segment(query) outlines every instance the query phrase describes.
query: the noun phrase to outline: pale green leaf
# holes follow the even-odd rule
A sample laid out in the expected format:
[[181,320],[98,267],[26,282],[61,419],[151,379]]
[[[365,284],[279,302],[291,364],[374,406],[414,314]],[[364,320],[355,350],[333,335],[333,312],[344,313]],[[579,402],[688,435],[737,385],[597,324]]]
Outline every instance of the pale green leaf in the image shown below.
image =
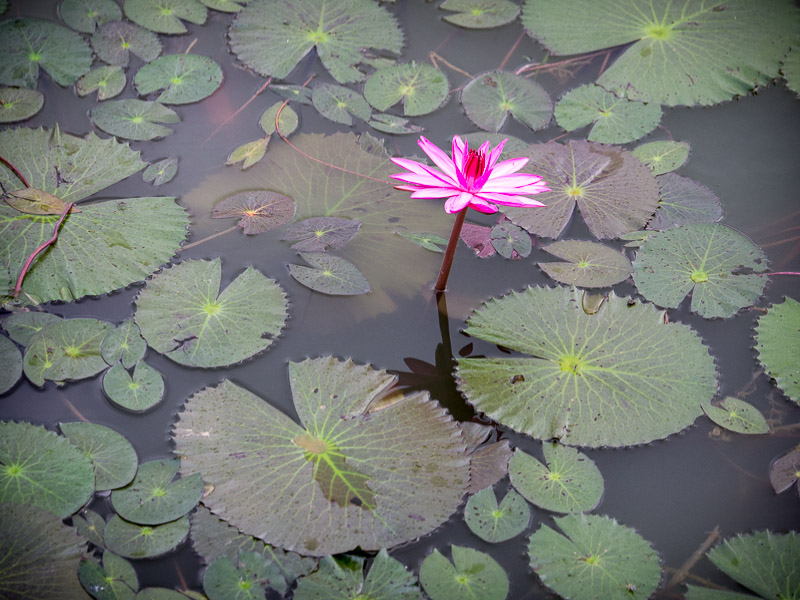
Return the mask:
[[157,33],[174,34],[181,34],[186,32],[187,30],[182,20],[201,25],[205,23],[207,16],[207,8],[197,0],[159,0],[155,2],[151,0],[124,0],[124,7],[125,15],[132,21],[145,28]]
[[76,83],[76,88],[79,96],[85,96],[95,91],[98,92],[97,99],[101,101],[114,97],[121,93],[127,82],[125,74],[122,68],[117,65],[98,67],[81,76]]
[[753,406],[737,398],[728,396],[717,404],[705,403],[701,405],[707,416],[716,424],[726,429],[737,433],[748,434],[764,434],[769,433],[770,429],[763,415]]
[[514,490],[509,490],[499,505],[494,490],[488,486],[470,497],[465,508],[465,522],[472,532],[485,541],[492,543],[499,543],[517,536],[527,527],[530,519],[530,509],[524,498]]
[[226,165],[232,165],[242,161],[242,170],[248,169],[262,159],[266,152],[267,146],[269,141],[269,137],[265,137],[238,146],[234,151],[230,153],[226,160]]
[[139,582],[135,570],[128,561],[106,550],[102,556],[102,566],[92,558],[81,561],[78,571],[78,576],[85,590],[94,598],[98,600],[131,600],[139,587]]
[[129,61],[130,53],[132,53],[140,58],[145,62],[149,62],[159,56],[162,50],[161,42],[156,34],[148,30],[126,21],[113,21],[104,24],[94,33],[91,39],[92,48],[101,60],[112,65],[127,66]]
[[453,24],[470,29],[487,29],[502,26],[516,19],[520,11],[519,6],[508,0],[446,0],[439,5],[440,9],[457,13],[444,16],[444,20]]
[[0,336],[0,394],[3,394],[13,387],[20,378],[22,374],[23,364],[22,355],[16,345],[8,338],[4,336]]
[[176,123],[180,121],[178,114],[171,109],[159,103],[128,98],[121,100],[111,100],[98,105],[91,109],[90,116],[95,126],[109,134],[122,138],[132,140],[146,141],[164,137],[171,134],[173,130],[160,123]]
[[92,544],[98,548],[104,548],[103,536],[106,523],[104,517],[92,510],[84,510],[80,515],[76,514],[72,516],[73,524],[79,534]]
[[139,525],[128,522],[115,514],[106,525],[104,537],[108,550],[127,558],[153,558],[166,553],[178,546],[187,537],[189,530],[189,518],[185,516],[177,520],[156,526]]
[[403,103],[403,115],[408,116],[418,116],[430,113],[438,109],[447,101],[449,94],[449,83],[445,74],[438,69],[426,63],[412,62],[407,64],[390,66],[376,71],[366,80],[364,87],[364,96],[371,106],[382,112],[399,102]]
[[62,320],[60,316],[51,313],[36,311],[22,311],[13,313],[5,318],[2,322],[2,326],[8,333],[11,339],[23,346],[27,345],[32,337],[48,325],[57,321]]
[[134,76],[134,83],[139,96],[145,96],[163,90],[155,99],[162,104],[186,104],[196,102],[209,96],[221,85],[223,77],[222,70],[218,63],[209,57],[192,54],[174,54],[159,57],[141,67]]
[[11,123],[25,120],[37,114],[41,109],[44,103],[44,95],[37,90],[33,90],[26,88],[0,87],[0,123]]
[[136,413],[147,411],[157,405],[164,399],[165,385],[164,380],[160,372],[140,360],[136,363],[132,377],[122,364],[118,363],[113,366],[104,374],[102,382],[104,393],[114,405],[124,410]]
[[138,361],[144,357],[147,348],[146,343],[141,336],[138,328],[134,321],[130,318],[108,333],[101,346],[101,352],[104,359],[109,365],[113,365],[120,360],[125,368],[132,368]]
[[83,33],[94,33],[97,27],[109,21],[121,20],[122,12],[118,4],[112,0],[63,0],[59,7],[59,13],[64,22],[72,28]]
[[690,179],[671,173],[657,177],[660,189],[660,197],[658,207],[652,219],[646,227],[650,230],[663,230],[671,227],[696,223],[711,223],[719,221],[722,217],[723,212],[720,200],[712,190]]
[[276,117],[278,120],[278,126],[281,132],[284,136],[288,136],[295,131],[299,123],[299,118],[296,112],[289,105],[279,101],[275,103],[263,113],[260,118],[259,123],[263,131],[269,136],[276,131]]
[[424,130],[424,128],[415,124],[404,118],[396,115],[377,113],[373,113],[368,123],[372,128],[378,131],[397,135],[418,133]]
[[431,251],[440,253],[444,252],[443,247],[447,245],[448,240],[442,237],[432,233],[407,233],[398,231],[397,234]]
[[800,50],[793,46],[784,58],[782,62],[780,71],[786,82],[786,86],[795,93],[800,94]]
[[235,560],[230,559],[226,556],[219,557],[208,566],[203,575],[203,588],[209,600],[262,600],[265,596],[266,588],[270,586],[270,578],[273,574],[268,561],[264,556],[256,552],[241,550]]
[[203,4],[209,8],[223,12],[230,13],[235,13],[240,11],[249,0],[200,0]]
[[330,295],[341,295],[348,296],[368,293],[370,289],[370,284],[364,275],[350,262],[345,259],[323,252],[298,252],[299,257],[311,266],[291,264],[287,265],[290,275],[301,284],[315,291]]
[[478,126],[488,131],[497,132],[503,127],[509,114],[533,130],[543,129],[550,123],[553,112],[552,102],[548,94],[539,84],[528,79],[510,72],[496,70],[477,76],[468,83],[461,94],[461,101],[469,119]]
[[350,126],[353,125],[353,116],[364,121],[369,121],[372,111],[366,100],[357,92],[340,85],[328,84],[319,84],[312,91],[312,104],[322,116],[332,121]]
[[101,491],[119,488],[129,483],[136,473],[138,466],[138,460],[136,452],[131,444],[124,436],[112,429],[98,424],[86,422],[58,423],[65,437],[86,456],[92,461],[95,475],[95,490]]
[[504,600],[507,596],[509,588],[508,576],[500,565],[489,555],[467,547],[452,545],[451,549],[453,561],[452,563],[436,549],[426,557],[420,568],[420,581],[427,595],[433,600]]
[[654,175],[661,175],[675,170],[684,164],[688,159],[690,150],[690,146],[688,142],[677,142],[669,140],[644,143],[638,146],[632,151],[633,155],[644,163],[650,168]]
[[150,182],[155,186],[163,185],[170,182],[174,177],[177,172],[178,166],[178,157],[173,156],[153,163],[146,168],[143,173],[143,181]]
[[767,373],[777,384],[787,397],[797,404],[800,404],[800,365],[797,359],[800,354],[800,302],[788,296],[785,301],[774,305],[768,309],[767,314],[759,317],[756,329],[756,349],[759,361]]
[[631,263],[624,254],[610,247],[594,242],[578,240],[561,240],[541,249],[567,262],[541,262],[537,264],[549,276],[562,283],[589,288],[605,287],[610,286],[625,280],[632,274],[633,268]]

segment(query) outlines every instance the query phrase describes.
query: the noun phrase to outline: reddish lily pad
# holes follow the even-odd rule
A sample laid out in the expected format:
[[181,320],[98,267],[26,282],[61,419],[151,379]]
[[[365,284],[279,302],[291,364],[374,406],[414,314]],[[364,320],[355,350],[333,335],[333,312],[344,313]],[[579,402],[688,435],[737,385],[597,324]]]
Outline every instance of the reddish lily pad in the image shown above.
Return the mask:
[[211,213],[212,218],[241,218],[237,224],[248,235],[256,235],[279,227],[287,223],[293,218],[295,211],[295,205],[291,198],[278,193],[264,190],[252,190],[233,195],[225,198],[215,205]]
[[334,217],[313,217],[294,224],[286,229],[284,235],[281,239],[285,241],[292,241],[299,240],[291,247],[299,251],[322,252],[328,249],[340,248],[348,243],[358,232],[362,223],[356,220]]
[[769,475],[772,486],[776,493],[781,493],[786,491],[794,484],[798,484],[798,491],[800,494],[800,449],[795,449],[772,462]]

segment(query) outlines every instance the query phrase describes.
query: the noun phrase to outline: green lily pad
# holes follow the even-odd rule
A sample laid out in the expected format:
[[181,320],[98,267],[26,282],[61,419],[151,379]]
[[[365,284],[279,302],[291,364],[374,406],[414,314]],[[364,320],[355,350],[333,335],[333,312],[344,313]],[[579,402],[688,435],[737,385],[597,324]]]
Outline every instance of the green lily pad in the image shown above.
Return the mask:
[[124,9],[126,17],[141,26],[154,32],[168,34],[185,34],[187,30],[182,20],[201,25],[205,23],[207,16],[207,8],[197,0],[160,0],[156,2],[149,0],[124,0]]
[[435,67],[426,63],[413,62],[405,64],[389,66],[375,71],[364,83],[364,96],[371,106],[382,112],[399,102],[403,103],[403,115],[408,116],[418,116],[430,113],[444,105],[449,95],[449,83],[445,74]]
[[721,220],[723,213],[721,202],[714,192],[708,188],[690,179],[671,173],[657,177],[660,189],[660,198],[658,207],[652,219],[646,227],[650,230],[663,230],[676,226],[698,223],[713,223]]
[[293,264],[286,265],[290,275],[301,284],[315,291],[330,295],[343,295],[347,296],[365,294],[369,292],[371,288],[367,279],[352,263],[342,258],[322,252],[298,252],[299,257],[308,263],[311,267]]
[[508,259],[526,258],[532,250],[532,242],[530,234],[520,227],[512,223],[505,218],[491,229],[490,236],[491,244],[498,254]]
[[[776,494],[783,493],[797,483],[800,483],[800,449],[794,449],[787,454],[773,461],[770,467],[769,475],[771,484]],[[798,492],[800,492],[800,485],[798,485]]]
[[104,537],[107,549],[121,556],[128,558],[153,558],[169,552],[185,540],[189,532],[189,522],[188,517],[184,516],[174,521],[154,526],[134,524],[124,520],[118,515],[114,515],[107,523],[105,528]]
[[554,518],[555,522],[563,534],[543,524],[531,537],[528,551],[531,565],[543,584],[561,596],[577,600],[594,600],[599,597],[608,600],[625,600],[631,598],[632,589],[636,597],[649,598],[659,584],[661,573],[658,555],[649,543],[634,530],[618,523],[613,519],[605,516],[580,514]]
[[510,72],[496,70],[478,76],[468,83],[461,94],[461,101],[469,119],[479,127],[488,131],[497,132],[503,127],[509,114],[533,130],[541,130],[550,123],[553,112],[553,104],[548,94],[539,84],[528,79]]
[[701,405],[707,416],[716,424],[726,429],[737,433],[748,434],[762,434],[769,433],[770,428],[762,414],[752,405],[737,398],[728,396],[717,404],[705,403]]
[[42,386],[45,380],[62,381],[84,379],[95,375],[105,369],[107,365],[101,355],[101,344],[107,333],[113,329],[113,325],[107,322],[89,318],[75,318],[55,322],[44,329],[32,339],[26,349],[24,357],[24,371],[29,380],[37,386]]
[[350,600],[354,598],[367,598],[371,600],[424,600],[415,576],[407,571],[406,567],[399,561],[391,557],[385,549],[381,549],[373,561],[366,576],[363,572],[364,558],[346,555],[339,557],[325,556],[321,560],[317,571],[299,579],[297,588],[293,596],[294,600]]
[[79,515],[73,515],[72,520],[77,532],[89,542],[98,548],[104,548],[104,543],[103,536],[106,523],[104,517],[92,510],[85,510]]
[[677,142],[669,140],[644,143],[638,146],[632,151],[633,155],[647,165],[656,176],[676,170],[688,160],[690,149],[689,143],[685,142]]
[[640,139],[655,129],[661,120],[662,113],[660,105],[652,102],[646,103],[618,97],[597,85],[589,84],[572,89],[564,95],[555,107],[554,114],[559,125],[567,131],[572,131],[589,125],[593,125],[587,136],[589,141],[613,144],[623,144]]
[[655,2],[651,0],[602,0],[570,0],[562,3],[545,0],[527,0],[522,15],[522,22],[527,31],[552,53],[558,55],[581,54],[615,46],[627,45],[626,49],[600,76],[597,83],[608,90],[635,100],[671,106],[718,103],[749,92],[756,85],[778,76],[779,64],[789,47],[797,45],[800,28],[800,16],[791,0],[770,0],[766,5],[745,0],[733,0],[724,4],[706,3],[693,4]]
[[332,121],[350,126],[353,125],[353,116],[364,121],[369,121],[372,111],[366,100],[357,92],[342,86],[330,84],[320,84],[314,88],[312,95],[312,102],[317,111],[324,117]]
[[564,145],[553,142],[545,144],[531,145],[523,155],[531,159],[523,171],[536,173],[545,179],[552,191],[537,195],[537,199],[544,203],[546,207],[528,208],[503,207],[503,211],[511,221],[536,235],[557,239],[567,226],[577,205],[592,235],[599,239],[611,239],[634,230],[643,228],[657,207],[658,199],[658,188],[656,180],[649,169],[627,151],[619,148],[586,141],[570,141]]
[[427,595],[433,600],[504,600],[507,596],[509,588],[508,576],[500,565],[489,555],[467,547],[452,545],[451,550],[453,562],[452,563],[436,549],[426,557],[420,568],[420,581]]
[[445,21],[468,29],[487,29],[502,26],[516,19],[520,12],[519,6],[508,0],[446,0],[439,5],[439,9],[457,12],[444,17]]
[[556,443],[544,443],[543,447],[545,464],[517,448],[509,464],[509,473],[512,485],[529,501],[535,505],[550,511],[564,513],[587,512],[597,507],[603,495],[604,483],[602,475],[592,460],[578,450]]
[[94,33],[96,28],[110,21],[119,21],[122,17],[122,12],[118,4],[111,0],[63,0],[59,7],[59,13],[64,22],[72,28],[83,33]]
[[27,346],[31,338],[47,326],[62,319],[60,316],[51,313],[36,311],[24,311],[13,313],[6,317],[2,322],[2,326],[8,333],[10,338],[22,346]]
[[75,512],[88,501],[94,491],[94,473],[91,461],[66,439],[41,427],[21,422],[0,422],[0,498],[0,502],[30,505],[41,508],[63,518]]
[[322,252],[328,249],[340,248],[347,244],[359,231],[361,223],[355,220],[333,217],[313,217],[296,223],[285,229],[282,241],[297,241],[291,247],[299,251]]
[[99,424],[84,422],[58,423],[65,437],[86,456],[92,461],[95,475],[95,490],[100,491],[109,490],[121,487],[131,482],[138,468],[138,460],[136,452],[130,442],[123,436],[114,430]]
[[312,89],[304,86],[294,85],[277,84],[270,86],[270,90],[287,99],[308,105],[312,105]]
[[612,248],[598,243],[578,240],[561,240],[541,249],[567,262],[548,262],[538,263],[539,267],[549,276],[562,283],[589,288],[605,287],[610,286],[625,280],[632,274],[633,268],[631,263],[624,254]]
[[79,34],[50,21],[39,19],[26,18],[6,21],[0,24],[0,56],[4,57],[0,65],[0,83],[11,86],[37,88],[40,67],[60,86],[69,86],[90,69],[92,60],[92,52],[88,45]]
[[130,52],[147,62],[153,60],[161,54],[162,48],[161,41],[155,33],[126,21],[112,21],[102,25],[93,35],[91,39],[92,48],[101,60],[107,63],[124,67],[128,65]]
[[95,126],[109,134],[126,139],[144,141],[162,138],[173,133],[173,130],[159,123],[176,123],[180,121],[178,114],[171,109],[157,102],[152,102],[135,99],[109,100],[90,109],[90,116]]
[[759,317],[756,328],[756,348],[758,359],[768,374],[789,399],[800,405],[800,367],[796,358],[800,353],[800,302],[788,296],[784,302],[775,304],[767,310],[767,314]]
[[516,358],[457,358],[457,385],[470,403],[496,421],[541,440],[560,439],[564,444],[596,447],[641,444],[670,435],[690,425],[701,414],[700,403],[710,401],[717,389],[714,361],[698,335],[685,324],[664,322],[664,314],[654,307],[611,294],[595,314],[584,313],[581,293],[578,289],[533,287],[489,302],[470,316],[464,333],[532,356]]
[[73,528],[63,524],[61,518],[33,506],[1,503],[0,508],[0,530],[3,534],[3,551],[0,557],[0,594],[7,598],[62,600],[75,600],[86,596],[77,576],[78,565],[85,548],[85,542],[75,532]]
[[442,237],[432,233],[407,233],[398,231],[397,234],[429,250],[440,253],[444,252],[443,247],[447,246],[448,240]]
[[795,48],[791,48],[783,60],[780,71],[786,82],[786,86],[797,94],[800,94],[800,51]]
[[278,126],[283,135],[287,136],[294,132],[298,126],[299,122],[299,118],[297,114],[289,105],[279,101],[275,103],[263,113],[260,118],[259,123],[263,131],[269,136],[276,131],[276,119],[278,119]]
[[165,385],[164,380],[160,372],[148,365],[144,361],[140,361],[135,364],[134,374],[131,376],[124,366],[119,363],[111,367],[102,378],[103,389],[112,404],[127,411],[138,413],[147,411],[157,405],[164,399]]
[[101,344],[101,353],[104,359],[110,366],[120,361],[125,368],[132,368],[145,354],[147,346],[139,331],[138,327],[132,319],[127,319],[108,334]]
[[164,90],[155,98],[162,104],[186,104],[196,102],[209,96],[221,85],[223,77],[222,70],[218,63],[209,57],[192,54],[173,54],[160,57],[144,65],[137,71],[134,82],[137,91],[140,96],[151,94],[159,90]]
[[135,570],[128,561],[106,550],[102,557],[102,566],[96,561],[92,559],[86,559],[81,561],[78,571],[80,581],[87,593],[98,600],[132,600],[139,587],[139,581]]
[[269,142],[269,136],[240,145],[232,152],[228,156],[226,160],[226,165],[232,165],[242,161],[242,170],[246,170],[255,164],[263,158],[266,152],[267,146]]
[[0,336],[0,394],[4,393],[13,387],[20,378],[23,370],[23,359],[19,349],[10,339],[4,336]]
[[295,211],[294,202],[288,197],[278,193],[264,190],[253,190],[236,194],[223,199],[214,206],[211,214],[211,218],[223,218],[240,217],[238,224],[246,235],[256,235],[283,226],[293,218]]
[[239,12],[249,0],[200,0],[203,4],[209,8],[223,12],[232,13]]
[[203,481],[198,473],[175,479],[180,467],[180,459],[153,460],[140,465],[133,481],[124,488],[115,490],[111,495],[112,506],[120,516],[130,522],[147,525],[157,525],[174,520],[190,512],[199,501],[203,491]]
[[117,65],[98,67],[90,71],[79,78],[76,84],[76,88],[79,96],[85,96],[95,91],[98,92],[97,98],[101,101],[114,97],[120,94],[125,87],[127,80],[123,69]]
[[[469,464],[456,422],[423,391],[403,396],[396,392],[386,399],[397,378],[385,372],[328,357],[289,364],[289,375],[296,410],[301,426],[260,398],[226,380],[219,387],[203,389],[188,400],[173,433],[184,474],[200,472],[213,489],[202,503],[241,531],[288,550],[316,556],[344,552],[359,546],[366,551],[395,545],[432,531],[456,510],[469,480]],[[201,434],[211,427],[215,433],[209,436]]]
[[413,123],[407,119],[396,115],[377,113],[373,113],[368,123],[372,128],[378,131],[397,135],[418,133],[424,130],[424,128]]
[[296,0],[287,3],[282,0],[251,0],[230,25],[229,36],[231,49],[244,64],[266,77],[284,79],[305,56],[315,49],[322,63],[340,84],[364,79],[364,74],[355,67],[365,60],[362,51],[366,49],[384,50],[398,54],[403,46],[403,34],[393,16],[384,8],[369,0]]
[[178,166],[178,157],[170,157],[153,163],[144,170],[143,175],[143,180],[151,183],[156,186],[162,185],[170,182],[174,177],[177,172]]
[[11,123],[25,120],[33,116],[39,112],[43,106],[44,102],[44,95],[39,91],[26,88],[0,87],[0,123]]
[[154,276],[137,298],[135,319],[143,336],[152,348],[178,363],[188,366],[211,367],[231,365],[249,358],[271,346],[283,328],[287,318],[287,299],[281,287],[252,266],[248,267],[224,290],[220,292],[221,262],[219,258],[210,261],[187,260]]
[[185,591],[185,594],[173,589],[154,587],[149,588],[145,588],[139,591],[134,598],[134,600],[207,600],[203,594],[195,591]]
[[[274,574],[268,560],[261,554],[257,552],[241,550],[235,561],[223,555],[212,562],[205,571],[203,575],[203,588],[209,600],[260,600],[265,597],[266,589],[271,586],[271,578]],[[278,585],[283,584],[285,589],[285,583],[281,580]]]
[[677,308],[688,293],[692,293],[691,310],[706,318],[729,318],[742,308],[754,304],[762,293],[767,279],[758,275],[768,268],[767,258],[762,250],[742,234],[730,228],[716,224],[695,224],[672,228],[649,236],[640,249],[634,261],[634,281],[639,292],[648,300],[662,307]]
[[514,490],[509,490],[499,505],[493,489],[488,486],[470,497],[465,508],[465,522],[473,533],[485,541],[492,543],[499,543],[517,536],[527,527],[530,519],[530,509],[524,498]]

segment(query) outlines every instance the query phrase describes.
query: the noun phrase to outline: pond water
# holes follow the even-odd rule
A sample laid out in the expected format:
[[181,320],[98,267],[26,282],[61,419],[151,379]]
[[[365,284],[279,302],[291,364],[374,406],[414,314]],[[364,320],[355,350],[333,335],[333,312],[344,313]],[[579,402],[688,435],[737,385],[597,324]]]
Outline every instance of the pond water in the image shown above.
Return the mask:
[[[225,196],[270,184],[259,164],[244,173],[238,165],[224,166],[234,148],[255,138],[260,115],[281,97],[263,86],[265,79],[238,63],[225,42],[232,16],[211,10],[205,25],[188,24],[186,35],[162,36],[163,54],[192,53],[211,57],[221,65],[225,80],[214,94],[200,102],[174,107],[182,119],[163,140],[130,143],[148,163],[170,156],[179,156],[178,172],[172,181],[155,189],[137,174],[100,192],[99,199],[173,194],[192,216],[187,249],[178,252],[175,260],[222,258],[223,289],[250,264],[278,282],[289,297],[289,321],[276,343],[268,351],[228,368],[185,368],[149,348],[145,359],[166,378],[165,400],[146,414],[128,414],[113,406],[104,395],[99,377],[38,388],[24,378],[0,399],[0,419],[26,421],[55,429],[58,423],[80,419],[113,427],[131,441],[141,461],[174,456],[170,433],[186,399],[203,388],[229,378],[295,419],[287,370],[288,362],[329,354],[402,374],[401,381],[412,381],[409,365],[431,364],[421,385],[459,421],[491,423],[468,404],[456,387],[452,374],[455,356],[501,355],[495,345],[464,335],[465,319],[486,300],[531,286],[556,286],[535,264],[548,258],[537,238],[531,255],[523,260],[479,259],[463,244],[459,245],[444,301],[437,304],[432,288],[441,255],[420,249],[397,265],[386,253],[377,258],[386,280],[370,280],[374,291],[363,298],[333,297],[312,291],[291,278],[285,265],[299,261],[279,229],[252,237],[235,230],[193,245],[231,227],[234,221],[210,219],[210,208]],[[689,311],[688,300],[668,312],[669,321],[688,324],[701,336],[716,361],[719,387],[716,398],[736,395],[758,408],[774,428],[772,434],[748,436],[725,432],[703,415],[681,433],[633,448],[582,450],[597,466],[606,481],[602,501],[591,513],[606,515],[639,532],[661,554],[662,588],[716,527],[723,538],[750,531],[790,532],[800,530],[800,502],[795,491],[776,495],[769,482],[769,463],[800,443],[800,408],[785,397],[755,361],[754,326],[766,307],[799,294],[796,276],[771,276],[756,307],[743,309],[730,319],[705,319]],[[800,225],[795,181],[800,110],[796,96],[779,80],[745,96],[710,107],[665,107],[659,128],[626,149],[647,141],[671,139],[691,143],[690,158],[677,172],[712,189],[722,201],[725,224],[741,232],[766,251],[773,271],[800,271],[800,252],[795,233]],[[433,52],[450,81],[451,95],[445,107],[412,121],[425,128],[424,135],[444,148],[453,134],[479,130],[465,115],[456,91],[475,75],[502,66],[511,70],[546,57],[544,48],[525,34],[519,20],[492,30],[468,30],[444,22],[435,2],[400,0],[385,7],[396,16],[406,37],[401,61],[429,62]],[[510,581],[509,599],[555,598],[531,570],[527,550],[529,536],[543,524],[553,526],[553,513],[534,507],[526,532],[498,545],[484,542],[465,526],[462,508],[431,534],[391,549],[392,555],[417,574],[424,558],[435,548],[450,556],[449,545],[467,546],[490,554],[505,569]],[[95,130],[87,113],[97,102],[94,95],[82,97],[43,74],[37,87],[45,96],[44,109],[20,127],[55,126],[79,137]],[[163,558],[133,561],[143,586],[202,590],[202,561],[187,542]],[[40,308],[64,317],[92,317],[120,323],[134,314],[134,299],[144,286],[138,283],[107,295],[45,304]],[[368,132],[383,138],[390,155],[419,155],[415,135],[380,135],[360,119],[350,128],[322,118],[312,106],[293,103],[303,133]],[[573,71],[544,71],[535,78],[556,102],[566,91],[596,79],[605,58],[599,55]],[[3,18],[34,16],[58,21],[57,0],[12,0]],[[566,138],[556,123],[535,132],[511,118],[500,132],[530,143]],[[312,51],[283,81],[300,85],[314,74],[313,85],[334,81]],[[703,557],[691,569],[687,582],[712,583],[743,591]],[[541,458],[541,442],[499,424],[493,429],[512,446]],[[580,217],[574,216],[561,238],[594,240]],[[90,506],[105,515],[111,511],[110,499],[99,494]],[[470,211],[468,222],[491,226],[497,218]],[[613,287],[617,295],[637,295],[631,279]],[[682,597],[682,586],[656,592],[657,597]],[[494,487],[500,497],[511,487],[506,476]],[[449,218],[435,222],[438,234],[447,236]],[[130,76],[121,97],[137,98]],[[274,136],[267,150],[267,159],[283,142]],[[567,135],[566,139],[585,139],[586,128]],[[133,57],[128,72],[133,74],[142,62]],[[358,256],[344,249],[340,253],[357,263]],[[622,241],[607,242],[622,249]]]

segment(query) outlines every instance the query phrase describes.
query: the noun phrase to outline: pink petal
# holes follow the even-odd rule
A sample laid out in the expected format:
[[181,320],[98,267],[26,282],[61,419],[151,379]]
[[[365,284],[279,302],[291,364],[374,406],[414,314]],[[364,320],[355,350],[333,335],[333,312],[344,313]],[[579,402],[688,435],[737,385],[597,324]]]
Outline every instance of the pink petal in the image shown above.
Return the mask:
[[454,180],[456,180],[456,169],[451,158],[447,156],[444,152],[423,136],[420,136],[418,143],[420,147],[437,166],[448,176]]
[[445,202],[445,211],[450,214],[458,212],[462,210],[470,204],[474,196],[469,193],[463,192],[458,195],[450,198]]
[[468,150],[468,144],[457,135],[453,136],[452,149],[452,162],[460,168],[463,167],[464,156],[465,156]]
[[415,173],[422,174],[425,172],[424,169],[425,165],[413,160],[400,158],[390,158],[391,161],[402,168]]
[[494,205],[481,198],[476,196],[472,200],[469,205],[473,209],[477,210],[479,212],[489,214],[496,213],[499,209]]
[[439,187],[439,188],[426,187],[423,189],[419,189],[419,188],[412,193],[411,198],[442,198],[454,196],[460,194],[460,190],[456,189]]
[[492,179],[514,173],[518,171],[528,163],[529,159],[524,157],[519,157],[500,162],[495,165],[492,170]]
[[448,183],[429,174],[420,175],[413,173],[402,173],[390,175],[390,178],[395,179],[419,186],[425,186],[440,187],[444,186],[451,187]]
[[506,138],[495,147],[490,153],[488,157],[487,164],[487,170],[491,170],[494,166],[497,160],[501,154],[504,147],[509,138]]
[[492,193],[482,193],[479,195],[483,199],[498,204],[507,206],[530,207],[541,207],[546,205],[538,201],[521,196],[508,194]]

